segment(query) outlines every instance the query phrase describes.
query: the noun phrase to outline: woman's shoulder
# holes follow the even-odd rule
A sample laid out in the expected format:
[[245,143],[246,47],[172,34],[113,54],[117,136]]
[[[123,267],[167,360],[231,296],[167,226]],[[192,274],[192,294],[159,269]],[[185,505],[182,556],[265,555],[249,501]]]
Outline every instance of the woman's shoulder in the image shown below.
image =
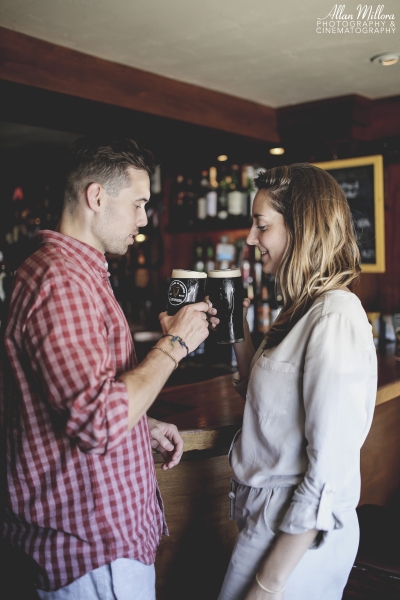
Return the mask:
[[321,317],[330,314],[336,314],[345,315],[352,317],[367,318],[366,314],[358,297],[353,293],[347,290],[341,289],[336,289],[325,292],[321,297],[322,304],[321,309]]
[[369,322],[365,311],[358,297],[352,292],[342,289],[336,289],[325,292],[314,304],[313,307],[317,308],[319,319],[324,319],[324,318],[341,320],[342,319],[348,320],[357,330],[362,331],[369,337],[372,335],[372,328]]

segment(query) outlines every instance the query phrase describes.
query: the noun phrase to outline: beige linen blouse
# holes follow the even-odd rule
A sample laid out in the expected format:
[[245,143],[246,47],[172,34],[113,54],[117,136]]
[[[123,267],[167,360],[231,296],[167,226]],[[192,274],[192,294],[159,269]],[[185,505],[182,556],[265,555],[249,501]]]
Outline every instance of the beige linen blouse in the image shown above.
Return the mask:
[[342,290],[334,290],[323,295],[276,348],[263,351],[261,345],[252,362],[250,378],[236,385],[237,390],[246,400],[242,432],[234,442],[231,454],[231,462],[235,479],[246,486],[261,488],[292,484],[297,485],[290,505],[280,525],[282,531],[293,534],[315,529],[326,532],[344,526],[347,514],[357,506],[360,493],[360,449],[371,426],[377,391],[377,358],[370,325],[359,299],[352,293]]

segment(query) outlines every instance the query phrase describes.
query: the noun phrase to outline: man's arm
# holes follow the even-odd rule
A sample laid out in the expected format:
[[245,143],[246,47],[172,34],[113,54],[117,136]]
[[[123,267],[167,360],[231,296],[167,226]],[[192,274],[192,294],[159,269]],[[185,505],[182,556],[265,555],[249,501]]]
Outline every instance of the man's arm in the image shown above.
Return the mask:
[[[126,436],[128,429],[132,428],[146,412],[174,368],[174,360],[159,350],[152,351],[147,359],[136,369],[116,379],[114,362],[109,350],[103,321],[89,290],[78,281],[71,278],[59,277],[43,286],[29,315],[24,331],[23,343],[40,393],[50,408],[62,417],[66,434],[76,440],[82,451],[97,454],[103,454],[120,444]],[[181,336],[192,351],[208,334],[208,324],[205,313],[209,308],[205,302],[183,308],[175,317],[162,316],[164,330]],[[165,349],[179,361],[187,352],[177,344],[173,349],[168,337],[156,343]]]
[[[128,411],[128,430],[135,426],[150,407],[175,367],[177,362],[187,355],[187,350],[178,343],[171,344],[171,337],[160,339],[155,345],[163,350],[152,350],[138,367],[120,376],[119,380],[125,384],[129,396]],[[169,333],[182,338],[191,353],[209,335],[206,313],[212,308],[206,302],[200,302],[182,308],[175,316],[169,317],[165,312],[159,316],[164,333]]]

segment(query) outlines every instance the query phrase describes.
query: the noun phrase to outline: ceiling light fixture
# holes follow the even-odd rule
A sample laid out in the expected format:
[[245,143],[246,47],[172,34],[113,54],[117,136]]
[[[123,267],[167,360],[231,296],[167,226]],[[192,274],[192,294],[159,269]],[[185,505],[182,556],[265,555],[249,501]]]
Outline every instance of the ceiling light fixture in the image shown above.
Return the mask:
[[228,156],[224,154],[222,154],[217,157],[217,161],[224,162],[228,160]]
[[273,155],[283,155],[285,151],[284,148],[280,147],[274,147],[276,148],[271,148],[269,149],[269,153]]
[[399,61],[400,57],[400,53],[398,52],[387,52],[389,53],[385,53],[379,54],[371,58],[371,62],[382,65],[383,66],[390,66],[395,64]]

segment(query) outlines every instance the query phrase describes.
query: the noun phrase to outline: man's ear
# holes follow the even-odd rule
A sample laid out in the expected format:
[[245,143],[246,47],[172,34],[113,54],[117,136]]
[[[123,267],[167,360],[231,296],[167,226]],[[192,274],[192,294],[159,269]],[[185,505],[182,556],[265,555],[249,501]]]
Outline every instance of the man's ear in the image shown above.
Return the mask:
[[104,191],[101,185],[97,183],[91,183],[86,190],[86,199],[89,206],[93,211],[97,213],[100,212],[102,206],[104,202]]

